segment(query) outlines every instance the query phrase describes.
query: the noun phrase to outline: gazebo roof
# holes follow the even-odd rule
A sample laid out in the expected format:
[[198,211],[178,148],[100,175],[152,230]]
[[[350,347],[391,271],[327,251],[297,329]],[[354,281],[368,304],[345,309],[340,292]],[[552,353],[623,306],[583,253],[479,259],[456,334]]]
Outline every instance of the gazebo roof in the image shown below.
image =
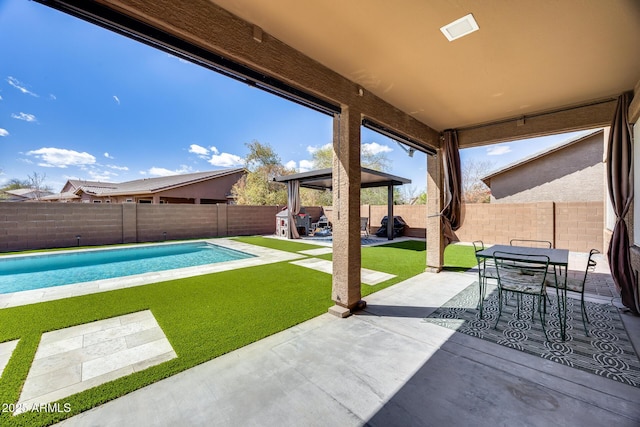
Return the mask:
[[[326,189],[332,189],[333,184],[332,177],[332,168],[326,168],[317,170],[299,173],[290,175],[275,177],[273,181],[280,182],[299,181],[300,187],[323,190]],[[402,185],[411,183],[410,179],[400,177],[363,167],[361,170],[361,188],[365,188]]]

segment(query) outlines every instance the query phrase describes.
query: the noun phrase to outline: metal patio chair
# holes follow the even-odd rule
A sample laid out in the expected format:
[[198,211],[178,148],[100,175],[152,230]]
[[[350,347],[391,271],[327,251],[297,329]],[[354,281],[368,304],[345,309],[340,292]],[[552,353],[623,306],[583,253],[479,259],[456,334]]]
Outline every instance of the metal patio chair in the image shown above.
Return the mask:
[[[595,270],[597,263],[593,258],[594,255],[601,253],[596,249],[591,249],[588,256],[587,265],[585,269],[584,275],[580,278],[575,279],[571,278],[567,278],[566,283],[566,290],[572,291],[580,294],[581,304],[581,314],[586,336],[589,336],[587,327],[587,323],[590,323],[587,315],[584,298],[585,285],[586,283],[588,273]],[[548,277],[547,282],[547,287],[556,287],[557,284],[558,289],[564,289],[564,282],[556,282],[556,280],[552,280]]]
[[520,308],[523,296],[530,295],[533,299],[531,318],[533,324],[535,320],[535,302],[538,302],[538,312],[545,336],[548,340],[546,329],[546,282],[549,264],[549,257],[545,255],[531,255],[496,251],[493,256],[498,278],[498,288],[499,312],[494,327],[496,329],[502,312],[502,305],[503,293],[508,292],[516,294],[517,300],[517,318],[520,319]]
[[510,245],[513,246],[536,247],[541,248],[552,248],[552,244],[550,241],[542,240],[519,239],[510,239]]
[[477,240],[472,242],[476,256],[478,265],[479,283],[479,297],[478,308],[481,320],[483,317],[483,307],[486,294],[487,279],[498,279],[494,261],[492,258],[477,257],[477,253],[485,249],[485,246],[482,240]]

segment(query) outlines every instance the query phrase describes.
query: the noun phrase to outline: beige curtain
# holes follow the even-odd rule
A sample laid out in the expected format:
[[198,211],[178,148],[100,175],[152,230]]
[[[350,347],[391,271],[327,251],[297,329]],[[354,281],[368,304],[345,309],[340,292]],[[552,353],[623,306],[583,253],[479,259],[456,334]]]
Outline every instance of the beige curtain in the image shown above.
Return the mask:
[[301,207],[299,187],[299,180],[287,181],[288,199],[288,207],[289,229],[289,239],[299,239],[300,237],[296,225],[296,221],[295,219],[299,212]]
[[625,93],[619,97],[609,136],[607,151],[607,181],[609,195],[616,217],[616,221],[607,255],[613,279],[621,295],[622,303],[634,313],[640,313],[640,304],[638,300],[638,288],[630,261],[629,239],[627,226],[624,218],[629,211],[633,198],[633,147],[631,139],[631,127],[628,121],[628,110],[631,97],[631,93]]
[[444,132],[443,150],[444,192],[444,207],[441,214],[443,225],[443,233],[445,241],[445,245],[459,240],[455,233],[462,224],[461,210],[462,212],[461,177],[461,169],[458,145],[457,131],[453,130],[448,130]]

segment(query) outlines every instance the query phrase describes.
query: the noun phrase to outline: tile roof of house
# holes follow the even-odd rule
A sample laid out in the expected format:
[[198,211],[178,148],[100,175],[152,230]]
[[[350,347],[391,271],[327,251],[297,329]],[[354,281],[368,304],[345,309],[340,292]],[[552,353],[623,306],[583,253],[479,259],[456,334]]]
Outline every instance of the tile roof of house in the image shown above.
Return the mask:
[[19,196],[23,196],[38,191],[32,188],[18,188],[20,189],[5,190],[4,192],[8,194]]
[[12,195],[21,197],[32,198],[28,196],[32,195],[34,198],[36,193],[42,196],[52,194],[52,192],[45,190],[38,190],[34,188],[18,188],[20,189],[4,190],[4,193]]
[[481,180],[489,187],[491,178],[518,167],[522,165],[551,154],[574,144],[585,140],[599,133],[603,133],[604,129],[599,129],[583,133],[575,137],[561,142],[542,151],[533,154],[517,161],[504,166],[481,178]]
[[82,186],[94,186],[99,187],[103,186],[108,187],[112,187],[118,184],[112,183],[108,183],[97,181],[77,180],[73,180],[71,179],[67,181],[69,183],[76,189]]
[[147,178],[120,183],[112,183],[81,181],[73,181],[80,184],[75,191],[76,194],[81,191],[98,196],[117,195],[148,194],[166,190],[172,188],[178,187],[225,176],[237,173],[244,172],[245,168],[228,169],[169,176],[152,178]]
[[60,200],[79,199],[80,197],[69,190],[68,192],[64,192],[50,195],[39,198],[44,201],[53,200],[51,201]]

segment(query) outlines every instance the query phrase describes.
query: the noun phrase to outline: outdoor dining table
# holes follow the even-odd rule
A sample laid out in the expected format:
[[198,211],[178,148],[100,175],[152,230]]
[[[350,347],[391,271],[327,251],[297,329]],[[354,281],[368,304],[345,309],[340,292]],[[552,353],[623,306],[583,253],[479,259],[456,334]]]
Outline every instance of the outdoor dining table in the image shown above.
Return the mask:
[[558,304],[558,312],[560,327],[561,340],[565,342],[566,334],[566,297],[567,292],[566,287],[569,254],[569,250],[563,249],[529,247],[505,245],[495,245],[484,249],[476,253],[477,257],[486,258],[493,258],[495,252],[504,252],[522,255],[522,259],[526,261],[526,255],[536,256],[543,255],[549,257],[549,265],[554,267],[554,272],[558,269],[560,273],[564,270],[563,279],[564,283],[558,286],[558,275],[554,274],[554,279],[556,282],[556,293]]

